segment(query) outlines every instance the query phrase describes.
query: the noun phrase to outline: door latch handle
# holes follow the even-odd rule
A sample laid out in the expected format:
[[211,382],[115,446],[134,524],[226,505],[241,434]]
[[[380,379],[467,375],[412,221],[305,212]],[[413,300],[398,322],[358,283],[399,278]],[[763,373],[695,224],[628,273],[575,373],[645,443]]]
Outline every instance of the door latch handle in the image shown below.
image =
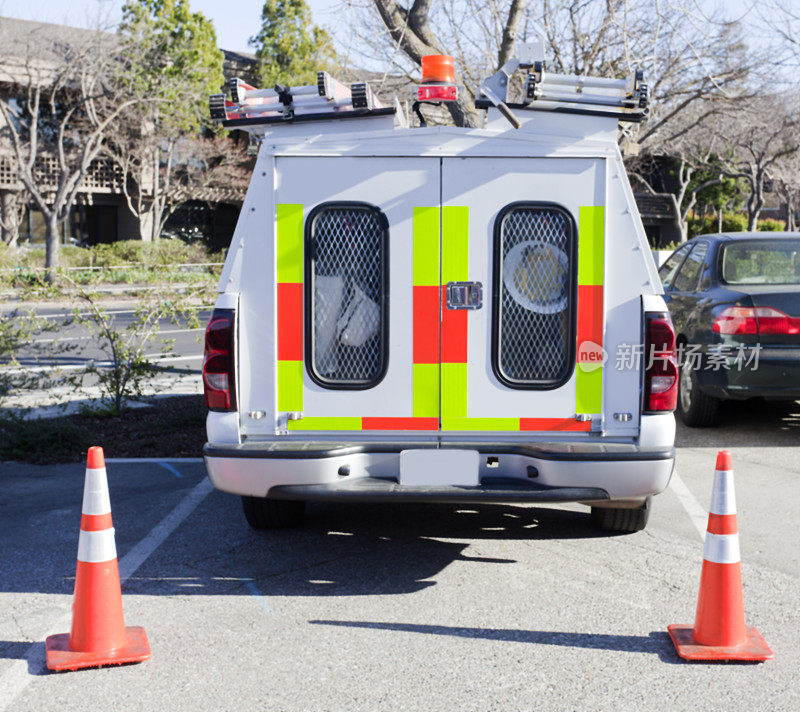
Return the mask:
[[446,307],[453,310],[475,310],[480,309],[482,305],[483,295],[482,284],[479,282],[449,282],[446,286]]

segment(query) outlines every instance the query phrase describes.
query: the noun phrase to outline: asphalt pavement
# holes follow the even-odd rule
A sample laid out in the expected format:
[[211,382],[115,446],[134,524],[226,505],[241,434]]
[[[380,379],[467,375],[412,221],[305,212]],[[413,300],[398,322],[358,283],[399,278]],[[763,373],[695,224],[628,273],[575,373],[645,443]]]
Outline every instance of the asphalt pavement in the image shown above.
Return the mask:
[[[757,419],[771,423],[772,434],[747,435],[752,412],[732,412],[725,426],[708,431],[680,430],[676,475],[667,491],[656,497],[649,527],[638,534],[609,536],[595,532],[583,507],[310,504],[305,528],[259,534],[246,526],[238,498],[211,490],[200,462],[109,463],[109,478],[128,625],[144,625],[151,640],[153,659],[138,665],[56,674],[43,670],[44,636],[68,631],[83,475],[82,463],[45,467],[0,463],[0,536],[4,556],[0,579],[0,712],[63,710],[531,710],[799,710],[800,702],[796,673],[800,665],[800,552],[796,540],[796,509],[800,494],[800,418],[789,408],[759,410]],[[679,660],[667,635],[667,624],[693,621],[702,557],[702,537],[717,448],[728,446],[734,456],[747,623],[757,627],[774,650],[776,659],[762,664],[695,664]]]

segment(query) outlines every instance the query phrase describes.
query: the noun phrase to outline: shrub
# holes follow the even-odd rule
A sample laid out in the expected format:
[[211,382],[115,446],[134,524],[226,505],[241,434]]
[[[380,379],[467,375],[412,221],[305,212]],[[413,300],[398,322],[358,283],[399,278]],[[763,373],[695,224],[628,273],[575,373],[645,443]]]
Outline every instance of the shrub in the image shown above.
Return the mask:
[[785,221],[773,219],[765,219],[757,221],[757,231],[782,231],[786,230],[786,226]]
[[[690,218],[688,226],[688,237],[694,237],[698,235],[717,233],[718,229],[718,220],[716,216],[712,215],[708,215],[703,218]],[[739,213],[724,213],[722,223],[722,232],[739,232],[747,230],[747,217]]]
[[92,443],[92,435],[87,428],[66,418],[24,420],[21,416],[2,414],[0,418],[0,461],[22,461],[40,464],[54,462],[63,462],[78,461]]

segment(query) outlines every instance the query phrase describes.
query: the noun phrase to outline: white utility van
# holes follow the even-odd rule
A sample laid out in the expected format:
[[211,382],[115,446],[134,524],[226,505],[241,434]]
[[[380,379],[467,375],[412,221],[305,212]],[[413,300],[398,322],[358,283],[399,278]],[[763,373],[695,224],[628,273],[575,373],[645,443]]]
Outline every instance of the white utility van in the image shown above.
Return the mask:
[[[483,84],[479,105],[488,109],[486,128],[408,127],[402,106],[382,107],[366,84],[343,85],[321,72],[317,86],[257,90],[234,79],[230,97],[212,96],[212,113],[225,127],[248,130],[261,147],[221,278],[218,298],[207,331],[203,373],[208,412],[205,463],[215,487],[242,496],[247,520],[256,528],[298,525],[307,500],[544,503],[579,502],[590,506],[596,524],[606,530],[637,531],[646,525],[651,497],[667,487],[674,465],[674,417],[677,383],[674,331],[617,143],[619,121],[640,121],[646,116],[647,90],[639,75],[623,81],[546,73],[540,46],[524,45],[519,56]],[[452,101],[459,90],[446,73],[424,76],[415,96],[419,103]],[[519,101],[509,102],[507,88],[520,69],[527,70]]]

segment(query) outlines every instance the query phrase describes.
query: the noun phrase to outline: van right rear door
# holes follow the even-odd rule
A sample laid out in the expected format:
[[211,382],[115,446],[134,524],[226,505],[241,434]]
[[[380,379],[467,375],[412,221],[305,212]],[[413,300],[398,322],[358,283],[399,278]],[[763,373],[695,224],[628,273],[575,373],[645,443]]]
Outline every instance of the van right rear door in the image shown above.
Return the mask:
[[[510,438],[530,439],[535,434],[569,433],[574,436],[613,432],[616,425],[638,430],[639,396],[639,369],[626,373],[604,359],[607,313],[604,290],[609,258],[605,229],[606,161],[601,158],[467,158],[443,158],[441,278],[443,290],[441,341],[441,428],[445,435],[494,431]],[[638,295],[633,296],[636,317],[614,325],[613,340],[641,341]],[[605,416],[604,402],[610,389],[615,389],[615,411],[622,405],[631,420],[623,424]]]

